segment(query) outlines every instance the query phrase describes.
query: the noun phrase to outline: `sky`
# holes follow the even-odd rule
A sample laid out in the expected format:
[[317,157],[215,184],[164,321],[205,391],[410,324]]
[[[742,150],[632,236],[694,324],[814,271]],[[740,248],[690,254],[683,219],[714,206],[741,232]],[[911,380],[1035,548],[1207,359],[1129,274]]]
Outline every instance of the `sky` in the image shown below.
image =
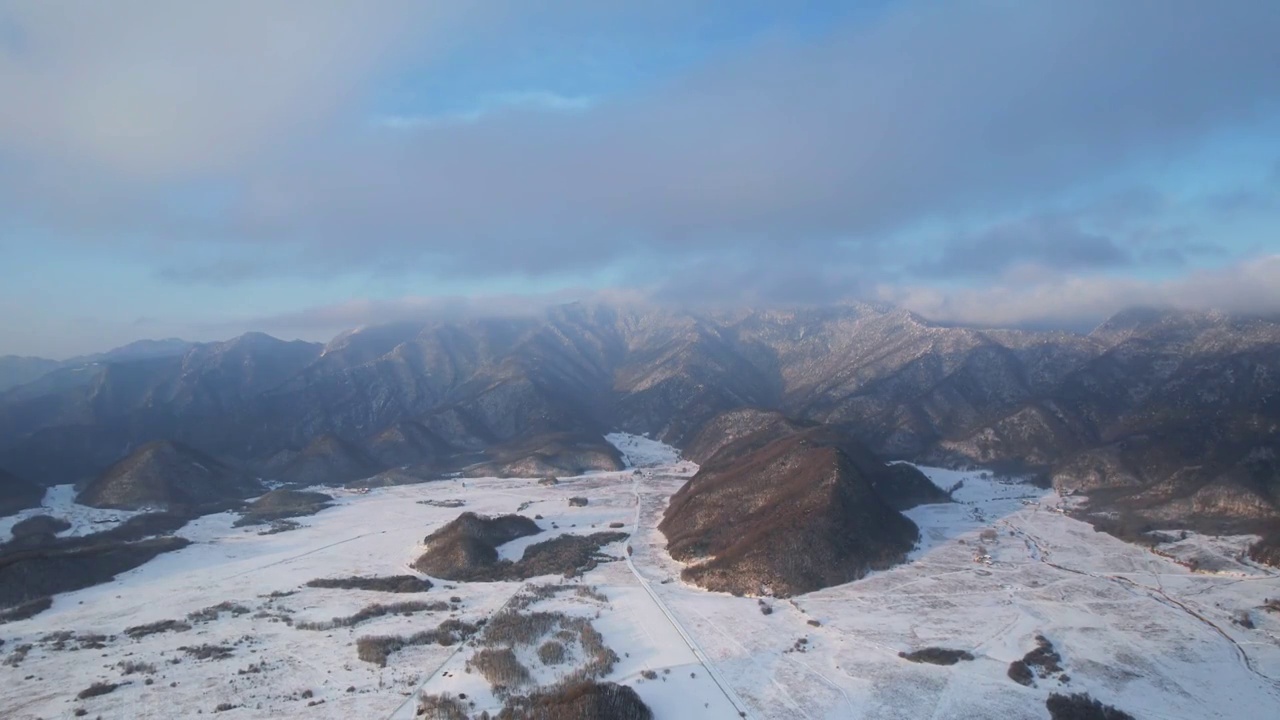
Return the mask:
[[146,337],[225,338],[250,330],[320,340],[357,325],[450,314],[519,313],[572,299],[641,302],[696,308],[811,305],[858,301],[892,302],[944,323],[1085,328],[1133,304],[1280,314],[1280,2],[1267,0],[990,0],[530,2],[379,0],[187,0],[0,0],[0,353],[67,357]]

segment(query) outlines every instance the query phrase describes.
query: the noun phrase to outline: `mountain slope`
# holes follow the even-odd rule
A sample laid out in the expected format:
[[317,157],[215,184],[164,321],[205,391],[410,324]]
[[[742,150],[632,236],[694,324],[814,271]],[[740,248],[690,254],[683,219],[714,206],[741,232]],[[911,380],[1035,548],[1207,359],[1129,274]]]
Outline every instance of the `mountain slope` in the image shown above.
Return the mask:
[[261,486],[256,480],[204,453],[179,443],[161,441],[144,445],[113,465],[77,494],[76,502],[93,507],[124,509],[160,508],[165,509],[196,508],[244,498],[261,491]]
[[1035,474],[1064,488],[1089,489],[1100,511],[1114,506],[1149,522],[1185,524],[1203,515],[1243,527],[1275,517],[1280,484],[1272,456],[1280,434],[1280,324],[1270,319],[1142,309],[1119,314],[1087,335],[939,326],[898,308],[861,304],[824,308],[697,313],[653,308],[574,304],[521,318],[397,324],[344,333],[325,347],[248,335],[231,341],[188,347],[181,353],[58,369],[0,394],[0,465],[41,485],[91,479],[119,457],[120,449],[167,438],[200,447],[247,467],[261,467],[326,435],[363,440],[380,465],[412,464],[429,469],[442,461],[431,436],[453,453],[475,454],[555,433],[600,435],[616,430],[650,435],[708,457],[696,438],[699,429],[726,411],[755,408],[781,413],[792,422],[839,425],[881,457],[984,466]]
[[850,441],[828,426],[778,433],[769,428],[740,438],[720,449],[672,499],[659,528],[668,539],[668,550],[675,559],[690,563],[681,576],[703,587],[740,594],[789,596],[861,578],[868,570],[887,567],[903,560],[918,538],[917,526],[881,498],[875,484],[892,482],[888,466],[868,464]]
[[0,468],[0,516],[12,514],[24,509],[40,506],[45,493],[44,488],[28,482]]

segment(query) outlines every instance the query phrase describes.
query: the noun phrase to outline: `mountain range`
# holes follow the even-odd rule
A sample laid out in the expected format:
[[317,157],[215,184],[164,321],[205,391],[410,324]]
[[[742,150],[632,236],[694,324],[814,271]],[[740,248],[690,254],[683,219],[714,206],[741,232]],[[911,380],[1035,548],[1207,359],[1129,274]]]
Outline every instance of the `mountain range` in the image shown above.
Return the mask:
[[1280,323],[1276,319],[1149,309],[1123,311],[1087,334],[944,326],[895,307],[862,304],[823,308],[699,312],[572,303],[534,317],[392,324],[344,332],[327,344],[288,342],[254,332],[218,344],[164,341],[48,366],[0,359],[0,378],[14,385],[0,393],[0,466],[12,476],[0,488],[87,482],[151,441],[173,441],[258,476],[300,483],[342,482],[394,468],[460,469],[485,465],[538,474],[616,466],[617,456],[601,437],[612,430],[647,434],[709,459],[696,444],[699,431],[725,411],[752,408],[773,411],[796,422],[836,427],[880,457],[1030,474],[1067,492],[1084,491],[1112,524],[1254,529],[1280,519]]

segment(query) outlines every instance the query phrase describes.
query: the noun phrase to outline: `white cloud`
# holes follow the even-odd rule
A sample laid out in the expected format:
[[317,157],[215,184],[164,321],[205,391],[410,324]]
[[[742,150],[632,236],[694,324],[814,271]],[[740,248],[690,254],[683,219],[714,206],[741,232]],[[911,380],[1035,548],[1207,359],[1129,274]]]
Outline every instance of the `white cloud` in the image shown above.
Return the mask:
[[376,125],[394,130],[408,130],[463,123],[474,123],[494,114],[513,111],[558,112],[581,112],[589,109],[596,104],[596,98],[589,96],[570,96],[543,90],[498,93],[484,97],[475,107],[467,110],[433,115],[386,115],[375,119]]
[[936,321],[1001,326],[1054,323],[1076,327],[1095,323],[1122,309],[1137,306],[1165,307],[1190,310],[1216,310],[1249,314],[1280,314],[1280,255],[1268,255],[1219,269],[1196,271],[1173,279],[1153,280],[1108,276],[1081,276],[1046,278],[1041,281],[1021,284],[997,284],[976,288],[952,289],[918,286],[880,286],[873,291],[878,299],[895,303]]
[[55,162],[96,165],[118,178],[162,178],[235,168],[329,122],[335,112],[356,100],[362,83],[385,62],[409,52],[429,51],[456,17],[446,4],[398,0],[358,3],[341,0],[229,0],[77,2],[73,0],[0,0],[0,18],[9,29],[10,49],[0,43],[0,150],[36,164]]

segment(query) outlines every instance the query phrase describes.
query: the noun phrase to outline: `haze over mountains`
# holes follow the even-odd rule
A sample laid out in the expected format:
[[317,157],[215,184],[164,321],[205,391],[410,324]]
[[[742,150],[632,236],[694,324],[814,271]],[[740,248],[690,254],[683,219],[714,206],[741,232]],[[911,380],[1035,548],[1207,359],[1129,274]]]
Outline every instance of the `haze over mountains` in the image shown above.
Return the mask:
[[[832,424],[883,457],[981,465],[1039,473],[1062,489],[1087,491],[1097,502],[1143,520],[1247,529],[1275,520],[1280,510],[1280,323],[1266,318],[1138,309],[1118,314],[1087,335],[941,326],[891,306],[853,305],[816,309],[703,313],[576,303],[553,308],[540,317],[394,324],[345,332],[326,345],[282,341],[256,332],[218,343],[191,344],[169,341],[64,364],[0,394],[0,466],[23,481],[45,485],[88,482],[141,445],[158,440],[176,441],[258,476],[304,484],[348,481],[394,467],[452,468],[480,463],[553,474],[564,452],[565,473],[616,465],[616,452],[599,436],[612,430],[646,434],[694,450],[697,432],[720,413],[739,408],[765,408],[805,422]],[[550,442],[556,450],[528,460]]]

